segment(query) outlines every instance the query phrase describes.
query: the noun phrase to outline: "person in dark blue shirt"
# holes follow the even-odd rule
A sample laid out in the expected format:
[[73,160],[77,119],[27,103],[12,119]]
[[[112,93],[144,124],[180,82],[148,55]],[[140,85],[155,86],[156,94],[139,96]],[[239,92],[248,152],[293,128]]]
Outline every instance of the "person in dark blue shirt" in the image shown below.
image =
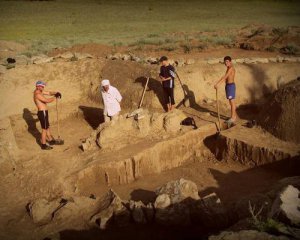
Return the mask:
[[159,76],[162,82],[162,86],[164,91],[165,97],[166,98],[167,110],[168,112],[173,110],[175,105],[174,94],[174,85],[175,73],[175,69],[169,62],[167,57],[166,56],[162,56],[160,59],[161,67]]

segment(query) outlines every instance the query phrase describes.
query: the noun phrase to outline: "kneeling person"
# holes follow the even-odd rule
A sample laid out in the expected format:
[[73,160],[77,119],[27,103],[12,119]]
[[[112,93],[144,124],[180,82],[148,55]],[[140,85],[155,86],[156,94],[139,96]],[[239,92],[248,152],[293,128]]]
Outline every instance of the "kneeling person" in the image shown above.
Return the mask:
[[[41,81],[37,81],[39,82],[36,82],[36,88],[34,92],[34,101],[38,109],[38,113],[37,113],[41,126],[42,130],[41,139],[41,148],[44,150],[50,150],[53,148],[45,143],[48,141],[50,145],[55,145],[56,141],[51,134],[50,130],[49,117],[48,113],[47,104],[52,102],[57,98],[61,98],[61,93],[58,92],[44,91],[44,89],[46,85],[47,84]],[[47,98],[46,99],[45,95],[51,96],[55,97]]]
[[111,121],[112,120],[118,116],[120,111],[121,111],[120,103],[122,99],[122,97],[118,89],[110,85],[110,81],[106,79],[101,82],[101,91],[104,107],[104,118],[105,122]]

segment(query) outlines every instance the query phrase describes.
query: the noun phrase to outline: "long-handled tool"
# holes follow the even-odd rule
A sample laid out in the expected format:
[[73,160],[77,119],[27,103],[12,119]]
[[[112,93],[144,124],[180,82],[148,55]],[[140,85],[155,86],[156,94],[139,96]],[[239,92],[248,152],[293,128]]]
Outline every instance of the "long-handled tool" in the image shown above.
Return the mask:
[[57,121],[57,128],[58,138],[54,141],[56,141],[56,145],[62,145],[64,144],[64,140],[62,138],[61,140],[60,133],[59,118],[58,104],[58,100],[56,97],[56,105]]
[[218,124],[217,129],[218,127],[218,133],[222,132],[221,131],[221,127],[220,116],[219,106],[218,93],[218,89],[216,89],[216,98],[217,110],[218,120]]
[[190,107],[190,100],[188,95],[185,89],[184,88],[184,87],[180,78],[177,72],[175,72],[175,73],[180,84],[184,94],[184,99],[182,101],[184,106],[186,107]]
[[145,94],[145,93],[147,89],[150,78],[151,77],[147,77],[147,80],[144,88],[140,102],[138,108],[142,108],[140,107],[142,106]]

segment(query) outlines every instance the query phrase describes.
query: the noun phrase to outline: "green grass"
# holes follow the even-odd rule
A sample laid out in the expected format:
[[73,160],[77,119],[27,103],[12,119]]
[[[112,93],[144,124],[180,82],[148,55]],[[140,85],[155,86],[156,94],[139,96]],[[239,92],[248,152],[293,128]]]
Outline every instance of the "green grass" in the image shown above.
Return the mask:
[[[179,32],[185,33],[226,29],[239,28],[252,23],[269,24],[279,29],[292,25],[299,25],[300,19],[300,5],[298,0],[207,0],[202,1],[194,0],[187,1],[183,0],[164,1],[152,0],[147,1],[131,0],[91,0],[81,1],[77,0],[35,1],[6,1],[0,0],[0,39],[33,42],[35,49],[45,51],[50,48],[58,46],[67,46],[78,43],[96,42],[117,45],[133,43],[143,44],[148,42],[158,45],[165,41],[173,41],[170,33]],[[219,43],[230,43],[230,39],[219,39]]]

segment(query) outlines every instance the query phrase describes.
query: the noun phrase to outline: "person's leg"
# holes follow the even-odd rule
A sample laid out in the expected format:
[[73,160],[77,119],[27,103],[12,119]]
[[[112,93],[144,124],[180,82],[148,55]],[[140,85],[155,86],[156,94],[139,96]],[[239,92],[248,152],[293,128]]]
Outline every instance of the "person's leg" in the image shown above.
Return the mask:
[[46,145],[47,135],[47,130],[46,129],[42,129],[41,138],[41,143],[42,145]]
[[172,111],[174,109],[175,105],[174,92],[174,88],[170,88],[169,92],[170,100],[170,106],[171,104],[170,110]]
[[236,111],[236,107],[235,100],[234,99],[230,99],[229,101],[231,109],[231,117],[232,121],[235,121],[237,117]]
[[168,89],[170,88],[164,88],[166,87],[163,88],[165,99],[165,100],[167,108],[167,112],[169,112],[171,107],[169,96],[169,92]]
[[46,131],[46,133],[47,141],[51,141],[55,139],[54,138],[51,134],[50,129],[49,127]]

